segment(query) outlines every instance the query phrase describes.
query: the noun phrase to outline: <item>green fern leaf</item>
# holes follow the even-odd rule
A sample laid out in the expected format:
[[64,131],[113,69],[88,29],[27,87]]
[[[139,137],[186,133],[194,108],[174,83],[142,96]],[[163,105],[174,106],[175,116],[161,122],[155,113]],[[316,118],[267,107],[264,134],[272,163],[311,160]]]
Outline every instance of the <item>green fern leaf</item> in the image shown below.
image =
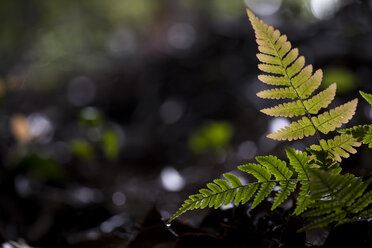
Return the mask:
[[297,198],[297,200],[296,207],[293,213],[295,215],[299,215],[308,209],[308,207],[315,201],[310,198],[310,184],[308,181],[304,181],[301,183],[300,192]]
[[273,188],[277,184],[274,182],[267,182],[262,184],[260,188],[255,197],[251,207],[253,209],[267,197],[271,192]]
[[297,185],[297,181],[292,181],[286,180],[288,181],[284,181],[280,182],[280,188],[278,193],[276,194],[274,202],[272,206],[271,210],[273,210],[283,202],[287,199],[290,194],[295,191]]
[[239,179],[239,178],[232,174],[226,173],[222,175],[230,182],[232,187],[235,188],[242,186],[242,184]]
[[348,208],[348,212],[349,211],[353,213],[357,213],[363,210],[367,207],[372,203],[372,191],[370,191],[366,193],[361,197],[352,205]]
[[246,191],[245,190],[242,198],[241,203],[244,204],[249,201],[258,189],[259,185],[260,184],[251,184]]
[[297,178],[301,185],[299,194],[297,198],[296,209],[295,207],[294,214],[299,215],[307,209],[310,204],[314,202],[310,197],[310,186],[309,182],[310,178],[309,171],[309,157],[306,152],[302,152],[291,148],[286,148],[286,153],[291,165],[297,173]]
[[[313,209],[302,215],[305,217],[316,216],[320,216],[301,230],[305,230],[325,226],[333,222],[337,222],[340,224],[348,222],[360,217],[362,213],[361,211],[371,203],[371,196],[369,192],[363,195],[364,192],[368,186],[372,181],[371,179],[364,183],[361,179],[349,174],[340,175],[327,172],[320,169],[310,169],[311,179],[311,199],[315,201],[309,206]],[[346,218],[346,220],[341,220],[347,215],[352,217],[350,218]],[[353,218],[352,214],[356,214]]]
[[254,176],[258,181],[259,182],[268,182],[271,178],[271,173],[265,168],[260,165],[252,163],[249,164],[238,166],[238,169],[244,172],[246,172]]
[[308,160],[309,162],[309,157],[306,152],[302,152],[291,148],[286,147],[286,153],[291,165],[298,174],[298,180],[306,180],[308,181],[310,179],[309,174],[309,167]]
[[274,175],[277,181],[290,179],[293,173],[293,172],[289,170],[287,166],[285,161],[279,160],[277,157],[269,155],[271,156],[260,156],[256,157],[256,160],[267,169],[270,173]]
[[342,211],[338,212],[335,212],[331,214],[325,216],[321,218],[319,218],[309,224],[298,230],[300,232],[311,229],[323,227],[329,225],[330,223],[338,221],[346,216],[346,213]]
[[372,94],[369,94],[362,91],[359,91],[359,92],[364,99],[371,105],[372,105]]

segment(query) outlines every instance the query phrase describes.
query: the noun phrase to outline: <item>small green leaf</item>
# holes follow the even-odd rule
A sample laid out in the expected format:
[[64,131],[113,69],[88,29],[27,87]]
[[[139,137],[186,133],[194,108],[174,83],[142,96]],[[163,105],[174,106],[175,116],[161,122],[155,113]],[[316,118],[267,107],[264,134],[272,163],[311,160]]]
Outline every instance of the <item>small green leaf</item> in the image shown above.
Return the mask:
[[371,105],[372,105],[372,94],[366,93],[362,91],[359,91],[359,92],[364,99]]

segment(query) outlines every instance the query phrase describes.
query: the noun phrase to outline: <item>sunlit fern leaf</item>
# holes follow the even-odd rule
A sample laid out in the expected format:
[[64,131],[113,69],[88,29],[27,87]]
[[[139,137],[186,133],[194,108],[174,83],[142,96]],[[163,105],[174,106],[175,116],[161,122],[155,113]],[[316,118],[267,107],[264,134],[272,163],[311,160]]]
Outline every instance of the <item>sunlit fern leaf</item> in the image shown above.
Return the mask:
[[335,96],[336,92],[336,85],[337,84],[333,83],[326,89],[318,94],[314,96],[310,99],[303,102],[304,105],[307,110],[310,114],[317,114],[321,108],[326,108],[333,100]]
[[351,155],[349,154],[354,154],[358,151],[353,147],[357,147],[361,146],[361,143],[356,140],[358,139],[354,138],[351,134],[342,134],[337,136],[336,136],[332,139],[330,139],[326,141],[322,139],[321,141],[320,139],[320,145],[314,145],[310,146],[310,150],[313,151],[325,151],[329,153],[332,158],[338,162],[341,162],[342,158],[347,158]]
[[322,133],[326,134],[334,130],[338,127],[347,122],[351,119],[355,112],[357,104],[357,98],[351,101],[340,106],[323,113],[317,116],[312,117],[311,120],[304,116],[301,120],[291,123],[290,125],[283,128],[266,136],[270,138],[276,140],[293,140],[302,139],[303,137],[307,137],[314,134],[316,131],[315,127]]
[[[296,82],[293,78],[292,81],[293,83],[296,88],[296,90],[298,94],[301,99],[305,99],[309,97],[316,89],[318,89],[321,84],[323,76],[322,70],[320,69],[318,69],[309,79],[303,82],[302,81]],[[295,85],[299,84],[298,85],[298,86]]]
[[371,105],[372,105],[372,94],[366,93],[362,91],[359,91],[359,92],[364,99]]
[[303,102],[299,100],[291,102],[283,103],[271,108],[263,109],[260,111],[268,115],[277,117],[280,116],[286,117],[301,116],[306,115],[307,111],[311,114],[317,114],[321,108],[325,108],[331,103],[335,96],[336,90],[336,84],[332,84],[325,90],[314,96],[310,99]]
[[279,130],[278,131],[267,135],[267,137],[276,140],[288,140],[288,141],[300,139],[310,136],[315,134],[316,130],[309,118],[305,117],[303,117],[303,118],[297,121],[291,123],[290,125],[283,128]]
[[256,95],[261,98],[268,99],[295,99],[298,97],[296,92],[295,91],[292,87],[285,87],[283,88],[277,88],[268,90],[264,90],[257,93]]
[[276,107],[262,109],[261,112],[262,112],[270,116],[272,116],[279,117],[277,116],[287,117],[300,116],[305,115],[306,111],[304,106],[300,100],[290,102],[277,105]]
[[312,121],[319,131],[325,134],[329,133],[330,131],[334,131],[335,129],[348,122],[352,117],[355,113],[356,107],[357,107],[358,99],[354,99],[354,100],[348,102],[327,112],[325,112],[315,117],[312,117]]
[[[282,86],[290,86],[290,84],[286,77],[282,76],[279,77],[270,75],[259,75],[258,78],[261,82],[271,85]],[[294,90],[293,93],[295,94]]]
[[357,141],[362,141],[364,145],[365,144],[369,145],[369,148],[372,148],[372,125],[360,125],[347,129],[338,130],[338,132],[352,135]]

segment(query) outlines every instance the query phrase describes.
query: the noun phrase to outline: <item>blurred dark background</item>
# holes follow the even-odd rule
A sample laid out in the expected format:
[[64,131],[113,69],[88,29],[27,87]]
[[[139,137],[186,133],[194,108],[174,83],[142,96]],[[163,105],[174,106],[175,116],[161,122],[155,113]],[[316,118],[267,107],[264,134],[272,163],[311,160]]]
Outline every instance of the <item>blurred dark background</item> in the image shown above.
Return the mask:
[[[15,240],[42,247],[84,247],[83,242],[97,241],[91,247],[125,247],[135,240],[141,229],[141,223],[150,209],[167,220],[185,198],[214,178],[220,177],[222,173],[234,171],[237,165],[253,161],[254,156],[272,154],[282,157],[284,144],[301,149],[315,141],[310,138],[300,142],[280,143],[268,140],[265,135],[288,123],[286,118],[271,119],[258,111],[275,102],[259,100],[255,94],[266,87],[256,79],[258,75],[255,38],[245,12],[245,6],[249,6],[265,22],[279,28],[315,68],[322,68],[324,72],[324,86],[336,81],[339,89],[333,107],[358,96],[358,90],[372,92],[372,1],[364,0],[178,0],[80,0],[60,0],[48,1],[26,0],[1,0],[0,11],[0,193],[0,230],[2,241]],[[344,169],[359,175],[369,175],[371,153],[361,147],[358,154],[344,163]],[[361,100],[353,123],[369,123],[372,118],[372,110]],[[205,210],[185,215],[188,223],[197,224],[209,211]],[[160,247],[173,247],[171,238],[168,244]]]

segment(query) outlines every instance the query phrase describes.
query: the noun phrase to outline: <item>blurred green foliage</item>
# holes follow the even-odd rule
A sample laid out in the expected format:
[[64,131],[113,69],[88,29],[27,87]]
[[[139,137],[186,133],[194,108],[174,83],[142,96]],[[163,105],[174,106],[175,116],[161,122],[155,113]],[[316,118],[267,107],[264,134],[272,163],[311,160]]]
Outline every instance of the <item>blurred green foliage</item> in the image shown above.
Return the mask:
[[61,165],[53,159],[46,157],[42,156],[39,154],[28,154],[19,161],[16,166],[20,173],[27,173],[34,177],[35,177],[41,181],[51,183],[62,184],[65,182],[66,178],[65,172]]
[[197,154],[201,154],[207,152],[213,152],[218,154],[222,149],[227,149],[229,146],[230,140],[234,132],[233,127],[229,122],[223,121],[218,122],[216,121],[210,121],[203,124],[197,129],[192,133],[188,143],[189,147],[193,152]]
[[104,152],[106,158],[111,161],[117,159],[119,152],[120,141],[118,135],[118,133],[113,129],[109,129],[111,128],[104,130],[102,137],[102,148]]
[[93,161],[99,158],[95,154],[95,150],[102,152],[104,158],[111,162],[116,160],[118,158],[120,151],[120,143],[121,143],[119,131],[106,122],[102,113],[100,110],[94,107],[86,107],[81,110],[78,117],[82,130],[82,138],[74,139],[69,142],[69,146],[73,154],[79,158],[85,161]]
[[[83,0],[79,1],[69,0],[39,1],[35,0],[3,0],[1,3],[0,14],[5,21],[0,22],[0,55],[2,59],[0,63],[1,70],[5,77],[9,74],[20,77],[27,86],[36,90],[53,90],[70,78],[79,75],[85,74],[98,73],[112,67],[115,63],[116,54],[110,46],[114,43],[125,46],[132,42],[136,46],[152,46],[151,36],[168,27],[170,22],[180,20],[191,13],[204,16],[212,21],[217,23],[245,16],[245,4],[257,4],[257,1],[230,0],[207,0],[203,1],[195,0],[181,1],[155,0]],[[298,15],[309,12],[308,1],[283,0],[282,8],[291,10]],[[120,36],[124,33],[130,33],[128,40]]]
[[81,159],[87,161],[92,161],[94,158],[94,150],[92,146],[88,141],[81,139],[74,139],[69,142],[69,146],[73,154],[74,154]]
[[356,83],[356,79],[355,75],[352,71],[347,68],[338,66],[329,66],[324,69],[324,76],[323,74],[324,82],[324,87],[328,87],[331,84],[335,82],[337,83],[337,92],[343,94],[341,93],[346,93],[356,88],[357,84]]

